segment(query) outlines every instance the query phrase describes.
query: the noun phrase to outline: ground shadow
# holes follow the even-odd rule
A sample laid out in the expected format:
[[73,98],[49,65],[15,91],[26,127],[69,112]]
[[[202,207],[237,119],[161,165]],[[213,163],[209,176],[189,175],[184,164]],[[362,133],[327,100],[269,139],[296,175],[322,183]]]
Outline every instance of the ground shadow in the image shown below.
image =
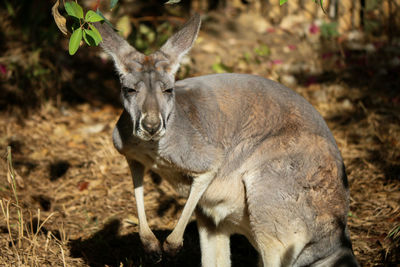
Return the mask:
[[[108,223],[100,230],[87,239],[78,239],[70,241],[69,245],[70,249],[71,257],[77,258],[81,258],[90,266],[96,267],[107,266],[111,266],[120,267],[121,263],[125,266],[139,267],[154,266],[174,266],[179,267],[196,266],[200,266],[200,250],[196,222],[189,223],[184,236],[184,246],[177,256],[173,259],[167,257],[163,254],[163,260],[158,263],[153,263],[149,257],[148,259],[143,249],[138,233],[134,233],[126,235],[119,235],[119,231],[121,224],[119,220],[113,220]],[[243,236],[235,236],[231,237],[232,266],[257,266],[257,253]],[[157,230],[153,232],[161,242],[167,237],[170,231],[164,230]]]

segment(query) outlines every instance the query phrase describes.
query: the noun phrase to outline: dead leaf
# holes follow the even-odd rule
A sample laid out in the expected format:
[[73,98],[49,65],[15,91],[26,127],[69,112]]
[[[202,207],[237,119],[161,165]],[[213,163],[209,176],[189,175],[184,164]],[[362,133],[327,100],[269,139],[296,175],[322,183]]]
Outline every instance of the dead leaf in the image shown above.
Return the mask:
[[168,1],[164,4],[169,5],[176,4],[180,2],[182,0],[170,0]]
[[8,171],[7,174],[7,182],[10,184],[12,184],[12,180],[10,171]]
[[82,191],[88,189],[89,183],[90,182],[82,181],[84,182],[80,182],[78,185],[79,192],[80,191]]
[[56,126],[55,127],[53,131],[54,135],[58,137],[57,138],[62,136],[63,137],[67,136],[69,134],[67,128],[65,124],[61,124]]
[[104,130],[105,126],[104,124],[99,123],[97,124],[96,124],[84,127],[80,129],[81,133],[86,134],[95,134],[99,133]]
[[81,149],[87,149],[87,146],[85,144],[77,143],[73,141],[69,141],[71,142],[68,142],[67,146],[70,148]]
[[68,33],[68,31],[66,27],[66,21],[65,17],[64,17],[59,13],[58,8],[59,4],[59,0],[57,0],[55,4],[53,5],[52,10],[52,14],[57,26],[64,35],[67,35]]
[[16,182],[18,187],[23,189],[25,186],[23,178],[14,170],[15,178]]
[[134,225],[135,226],[139,224],[138,218],[133,216],[134,215],[130,215],[125,219],[123,221],[125,225],[126,226],[130,226]]

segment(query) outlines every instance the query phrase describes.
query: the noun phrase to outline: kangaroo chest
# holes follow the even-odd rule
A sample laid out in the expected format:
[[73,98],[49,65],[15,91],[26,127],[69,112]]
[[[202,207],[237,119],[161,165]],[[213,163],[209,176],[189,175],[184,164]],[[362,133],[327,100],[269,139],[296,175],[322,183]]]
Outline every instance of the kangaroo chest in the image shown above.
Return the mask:
[[189,192],[192,179],[189,175],[186,174],[178,168],[172,163],[168,160],[160,155],[156,149],[150,147],[144,147],[140,145],[131,148],[127,155],[128,157],[133,159],[143,164],[148,171],[151,170],[157,174],[165,180],[182,196],[187,197]]

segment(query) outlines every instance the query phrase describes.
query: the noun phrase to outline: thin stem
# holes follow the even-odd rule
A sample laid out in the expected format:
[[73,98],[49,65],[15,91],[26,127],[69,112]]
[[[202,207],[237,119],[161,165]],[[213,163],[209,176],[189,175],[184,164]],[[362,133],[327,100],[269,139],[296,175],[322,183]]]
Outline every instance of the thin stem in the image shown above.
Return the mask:
[[23,223],[22,214],[20,208],[19,201],[17,193],[17,187],[14,168],[13,170],[12,157],[11,146],[7,146],[7,155],[8,171],[11,178],[11,185],[16,203],[17,211],[18,215],[19,229],[19,233],[18,244],[20,248],[21,243],[21,239],[23,235]]

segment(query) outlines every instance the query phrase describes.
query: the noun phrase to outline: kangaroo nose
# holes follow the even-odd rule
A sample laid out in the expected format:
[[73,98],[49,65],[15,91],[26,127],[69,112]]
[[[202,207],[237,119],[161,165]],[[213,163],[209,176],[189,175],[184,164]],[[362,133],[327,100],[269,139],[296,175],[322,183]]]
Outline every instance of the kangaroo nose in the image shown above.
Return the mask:
[[159,130],[161,122],[160,121],[158,118],[153,119],[149,118],[144,118],[142,121],[142,128],[151,135],[153,135]]

